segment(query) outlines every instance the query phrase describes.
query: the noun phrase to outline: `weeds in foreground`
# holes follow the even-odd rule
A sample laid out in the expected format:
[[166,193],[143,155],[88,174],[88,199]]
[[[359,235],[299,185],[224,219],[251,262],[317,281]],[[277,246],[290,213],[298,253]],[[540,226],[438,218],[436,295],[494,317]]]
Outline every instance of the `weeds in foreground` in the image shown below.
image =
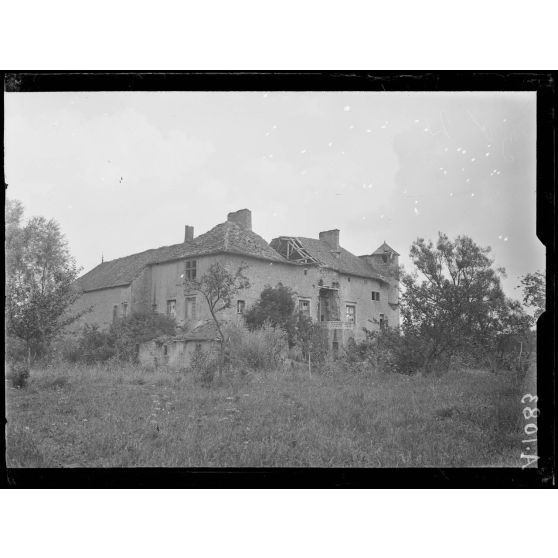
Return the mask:
[[111,362],[97,366],[64,365],[32,370],[26,390],[7,389],[7,462],[12,467],[55,467],[78,466],[117,467],[128,466],[229,467],[233,466],[396,467],[518,466],[521,449],[520,397],[521,385],[510,380],[510,376],[470,372],[450,373],[440,378],[374,374],[370,371],[334,373],[332,363],[326,375],[294,369],[269,371],[264,375],[253,371],[232,369],[206,389],[192,373],[160,369],[151,371]]

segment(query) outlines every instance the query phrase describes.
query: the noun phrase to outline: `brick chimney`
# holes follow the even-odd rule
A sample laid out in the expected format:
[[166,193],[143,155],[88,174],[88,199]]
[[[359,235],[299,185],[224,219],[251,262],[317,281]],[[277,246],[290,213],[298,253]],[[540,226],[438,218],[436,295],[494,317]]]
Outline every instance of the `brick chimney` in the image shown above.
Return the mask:
[[227,221],[236,223],[241,227],[247,230],[252,231],[252,224],[251,211],[247,209],[243,209],[235,212],[229,213],[227,217]]
[[325,242],[329,245],[331,250],[335,252],[339,252],[339,236],[340,232],[339,229],[332,229],[334,230],[324,231],[319,233],[319,239]]
[[185,233],[184,242],[192,241],[194,237],[194,228],[195,227],[186,225],[185,228]]

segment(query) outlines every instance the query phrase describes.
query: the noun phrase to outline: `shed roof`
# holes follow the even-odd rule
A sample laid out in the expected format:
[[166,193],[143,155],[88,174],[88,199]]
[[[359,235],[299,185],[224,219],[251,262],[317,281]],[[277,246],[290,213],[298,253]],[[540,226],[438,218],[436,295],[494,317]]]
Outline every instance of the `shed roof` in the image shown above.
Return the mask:
[[79,279],[77,284],[85,291],[89,291],[127,285],[131,283],[146,266],[184,258],[221,253],[227,253],[247,256],[274,262],[290,263],[267,244],[264,239],[252,231],[244,228],[233,222],[227,221],[216,226],[209,231],[189,241],[174,245],[162,247],[101,263]]

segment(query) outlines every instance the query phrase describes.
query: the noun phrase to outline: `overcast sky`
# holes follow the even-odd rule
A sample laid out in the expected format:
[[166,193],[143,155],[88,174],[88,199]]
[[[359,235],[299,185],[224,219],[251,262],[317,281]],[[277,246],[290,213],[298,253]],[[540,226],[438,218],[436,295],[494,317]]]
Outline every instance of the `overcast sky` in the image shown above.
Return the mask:
[[400,260],[408,269],[410,244],[418,237],[435,239],[439,230],[453,237],[466,233],[482,246],[491,246],[497,265],[507,268],[509,277],[504,283],[508,294],[517,297],[518,275],[544,268],[544,248],[535,237],[536,101],[534,93],[522,93],[200,92],[95,92],[87,93],[5,93],[5,166],[9,197],[23,201],[27,216],[42,215],[59,221],[76,261],[86,271],[105,260],[184,240],[184,225],[193,225],[196,236],[225,220],[227,212],[247,207],[252,210],[253,229],[268,241],[279,235],[318,237],[319,231],[339,227],[341,246],[358,255],[373,252],[384,240],[402,255]]

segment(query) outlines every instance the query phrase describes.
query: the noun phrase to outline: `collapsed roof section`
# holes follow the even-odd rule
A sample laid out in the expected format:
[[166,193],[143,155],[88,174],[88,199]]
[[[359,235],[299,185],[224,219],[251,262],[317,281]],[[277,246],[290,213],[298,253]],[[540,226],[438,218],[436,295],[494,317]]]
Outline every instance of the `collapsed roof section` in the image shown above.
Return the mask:
[[315,265],[350,275],[358,276],[388,282],[388,278],[369,263],[356,256],[340,246],[334,249],[324,240],[301,237],[282,236],[272,240],[270,246],[288,261],[301,265]]

